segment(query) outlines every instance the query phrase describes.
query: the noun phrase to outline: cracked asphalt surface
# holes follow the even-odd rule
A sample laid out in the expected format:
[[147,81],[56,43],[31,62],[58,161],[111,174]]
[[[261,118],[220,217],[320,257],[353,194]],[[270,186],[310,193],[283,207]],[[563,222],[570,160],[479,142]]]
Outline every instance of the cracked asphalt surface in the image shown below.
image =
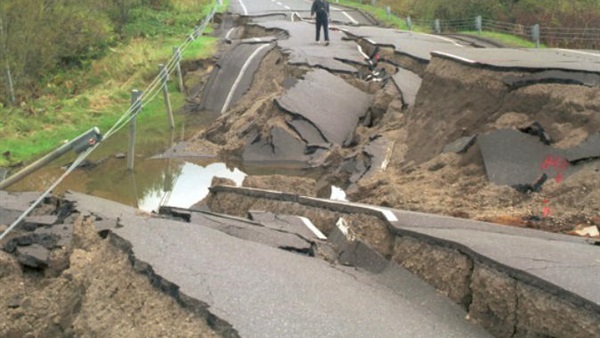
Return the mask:
[[[84,214],[90,213],[105,220],[118,218],[122,227],[113,229],[114,233],[130,242],[136,258],[151,265],[157,274],[179,286],[182,293],[208,303],[211,312],[232,324],[242,337],[384,337],[401,336],[424,337],[440,336],[449,337],[486,337],[490,335],[481,328],[466,321],[464,311],[424,282],[400,267],[392,265],[382,274],[375,276],[351,268],[331,265],[327,262],[231,236],[206,226],[162,219],[138,217],[136,209],[82,194],[75,193],[68,196]],[[224,219],[220,222],[236,224],[233,220]]]

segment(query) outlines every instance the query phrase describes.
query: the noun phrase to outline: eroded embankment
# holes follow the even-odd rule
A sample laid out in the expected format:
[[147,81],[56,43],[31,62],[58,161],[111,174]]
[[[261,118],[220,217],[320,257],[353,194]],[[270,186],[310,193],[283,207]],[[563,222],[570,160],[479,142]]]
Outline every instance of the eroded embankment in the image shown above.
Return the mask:
[[[359,190],[351,195],[352,200],[406,209],[469,218],[567,233],[575,228],[600,224],[599,212],[600,186],[598,154],[592,151],[584,161],[571,161],[563,152],[594,138],[600,130],[600,88],[573,84],[531,82],[524,86],[515,88],[509,84],[510,79],[530,77],[531,73],[521,71],[492,69],[464,64],[454,60],[433,56],[424,73],[414,107],[400,111],[393,111],[395,128],[389,131],[378,129],[382,134],[395,142],[394,152],[387,170],[358,182]],[[539,176],[546,171],[548,179],[537,189],[521,192],[511,186],[491,181],[477,137],[500,129],[529,130],[536,122],[542,127],[541,132],[550,139],[548,147],[540,146],[538,152],[516,145],[515,163],[520,156],[532,158],[512,174],[507,171],[517,182],[520,177]],[[445,151],[444,148],[462,137],[473,137],[469,145],[460,150]],[[535,183],[526,179],[522,184]],[[532,159],[541,156],[538,163]]]
[[[10,254],[0,250],[0,307],[0,337],[13,337],[131,336],[138,337],[160,336],[179,337],[238,337],[232,326],[208,312],[208,306],[179,292],[178,287],[156,274],[150,266],[136,259],[129,243],[107,231],[102,234],[109,237],[103,241],[92,224],[100,219],[79,217],[75,212],[62,224],[55,224],[44,232],[43,227],[34,233],[17,229],[9,242],[3,244],[4,250],[16,247],[16,253]],[[67,240],[67,245],[52,244],[56,236]],[[53,235],[53,231],[58,231],[59,235]]]
[[549,336],[556,337],[587,337],[600,335],[598,305],[564,290],[550,283],[494,261],[460,244],[418,234],[392,225],[381,212],[370,208],[303,197],[292,194],[253,189],[218,186],[211,188],[211,196],[206,202],[212,211],[245,217],[250,210],[262,210],[278,213],[306,216],[329,237],[335,230],[337,220],[343,218],[350,234],[347,238],[354,238],[372,248],[385,259],[401,265],[421,277],[467,310],[470,319],[480,324],[497,337]]

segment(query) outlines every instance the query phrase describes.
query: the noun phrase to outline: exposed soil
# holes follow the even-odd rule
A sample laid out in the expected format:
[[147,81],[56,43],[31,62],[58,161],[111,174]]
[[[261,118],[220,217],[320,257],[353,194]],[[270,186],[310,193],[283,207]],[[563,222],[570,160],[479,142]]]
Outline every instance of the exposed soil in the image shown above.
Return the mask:
[[107,240],[102,240],[89,222],[79,219],[75,224],[72,246],[53,251],[52,255],[66,265],[66,269],[58,271],[52,269],[38,270],[23,268],[12,255],[0,251],[0,332],[1,337],[82,337],[86,336],[117,337],[219,337],[208,325],[206,319],[191,311],[183,308],[176,300],[153,287],[147,277],[133,270],[129,256]]

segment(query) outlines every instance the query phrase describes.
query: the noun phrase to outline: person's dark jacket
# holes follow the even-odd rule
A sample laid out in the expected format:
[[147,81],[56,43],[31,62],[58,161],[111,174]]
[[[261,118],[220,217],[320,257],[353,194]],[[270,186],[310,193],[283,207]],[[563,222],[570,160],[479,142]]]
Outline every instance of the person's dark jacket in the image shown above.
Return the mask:
[[317,19],[324,19],[326,20],[329,15],[329,4],[327,1],[323,0],[315,0],[312,5],[311,10],[311,16],[315,14],[317,15]]

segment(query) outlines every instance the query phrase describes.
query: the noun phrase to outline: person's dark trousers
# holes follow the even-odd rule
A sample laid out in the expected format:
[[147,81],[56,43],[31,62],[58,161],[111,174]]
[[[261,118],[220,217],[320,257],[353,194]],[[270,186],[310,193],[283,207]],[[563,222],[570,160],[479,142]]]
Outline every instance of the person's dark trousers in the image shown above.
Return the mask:
[[317,15],[316,22],[316,41],[320,41],[320,33],[321,27],[323,27],[324,35],[324,39],[325,41],[329,41],[328,28],[328,21],[327,16],[323,16]]

